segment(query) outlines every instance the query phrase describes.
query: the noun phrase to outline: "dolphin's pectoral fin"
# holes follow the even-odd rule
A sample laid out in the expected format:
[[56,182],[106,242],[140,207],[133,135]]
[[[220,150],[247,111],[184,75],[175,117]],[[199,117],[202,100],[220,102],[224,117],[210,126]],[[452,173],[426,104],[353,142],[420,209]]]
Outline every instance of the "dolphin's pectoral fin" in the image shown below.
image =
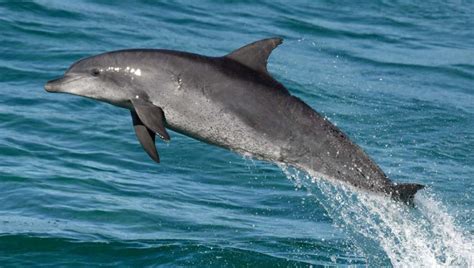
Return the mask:
[[143,124],[149,129],[160,136],[162,139],[167,141],[171,139],[165,128],[165,119],[163,110],[159,107],[147,101],[138,98],[131,100],[136,113]]
[[138,116],[136,112],[132,111],[131,114],[134,127],[136,135],[139,141],[143,148],[147,153],[155,162],[159,163],[160,159],[157,150],[155,146],[155,133],[144,125]]
[[234,60],[254,70],[263,72],[267,73],[267,61],[271,53],[276,47],[282,43],[283,39],[279,38],[270,38],[254,42],[236,50],[226,56],[226,57]]

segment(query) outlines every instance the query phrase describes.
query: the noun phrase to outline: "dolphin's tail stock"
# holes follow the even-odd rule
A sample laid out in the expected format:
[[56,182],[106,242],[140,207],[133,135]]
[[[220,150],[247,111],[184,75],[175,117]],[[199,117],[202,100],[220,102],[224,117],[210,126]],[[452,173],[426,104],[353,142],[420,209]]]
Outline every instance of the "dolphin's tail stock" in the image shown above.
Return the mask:
[[413,202],[414,196],[418,190],[424,188],[424,185],[407,183],[408,184],[394,184],[392,185],[390,194],[393,199],[404,202],[405,203],[413,206]]

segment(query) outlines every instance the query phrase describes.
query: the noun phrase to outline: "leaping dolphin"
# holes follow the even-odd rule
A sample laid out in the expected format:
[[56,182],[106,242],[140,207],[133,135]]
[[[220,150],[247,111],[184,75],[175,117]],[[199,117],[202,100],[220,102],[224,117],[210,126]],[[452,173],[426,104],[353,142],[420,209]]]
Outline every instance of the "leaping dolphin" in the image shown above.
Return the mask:
[[130,110],[136,135],[143,148],[154,161],[160,161],[155,145],[155,133],[164,140],[170,140],[167,128],[205,142],[260,159],[286,164],[324,178],[342,181],[357,188],[388,195],[395,199],[410,203],[417,191],[424,187],[419,184],[403,184],[393,183],[359,146],[353,143],[343,132],[301,100],[293,95],[269,74],[266,64],[270,54],[283,40],[279,38],[269,38],[252,43],[221,57],[210,57],[191,53],[158,49],[130,49],[109,52],[79,60],[71,66],[61,78],[47,82],[45,89],[49,92],[69,93],[102,101]]

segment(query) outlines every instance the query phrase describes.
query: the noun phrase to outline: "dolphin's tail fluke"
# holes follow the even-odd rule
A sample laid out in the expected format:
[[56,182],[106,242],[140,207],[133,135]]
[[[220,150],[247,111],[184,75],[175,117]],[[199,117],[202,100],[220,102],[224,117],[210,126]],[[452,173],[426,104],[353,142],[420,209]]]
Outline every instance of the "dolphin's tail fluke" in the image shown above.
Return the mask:
[[424,188],[424,185],[418,184],[412,184],[409,183],[405,184],[395,184],[392,186],[391,197],[395,199],[396,200],[401,201],[410,205],[414,204],[413,203],[414,196],[418,190]]

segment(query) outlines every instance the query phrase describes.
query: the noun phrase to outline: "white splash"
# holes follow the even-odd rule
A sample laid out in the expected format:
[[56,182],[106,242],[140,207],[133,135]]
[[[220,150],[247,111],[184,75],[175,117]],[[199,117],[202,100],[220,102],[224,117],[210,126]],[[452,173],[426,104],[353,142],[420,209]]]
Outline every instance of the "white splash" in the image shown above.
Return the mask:
[[[442,204],[424,191],[417,194],[415,198],[415,207],[413,208],[381,196],[360,192],[355,192],[344,185],[312,177],[295,169],[279,165],[288,178],[293,181],[298,189],[305,188],[314,199],[314,201],[324,206],[335,225],[343,229],[367,260],[369,266],[377,266],[386,265],[387,258],[394,267],[472,267],[474,259],[474,253],[473,238],[471,234],[464,233],[457,227],[453,218]],[[374,248],[383,250],[379,256],[374,256]]]

